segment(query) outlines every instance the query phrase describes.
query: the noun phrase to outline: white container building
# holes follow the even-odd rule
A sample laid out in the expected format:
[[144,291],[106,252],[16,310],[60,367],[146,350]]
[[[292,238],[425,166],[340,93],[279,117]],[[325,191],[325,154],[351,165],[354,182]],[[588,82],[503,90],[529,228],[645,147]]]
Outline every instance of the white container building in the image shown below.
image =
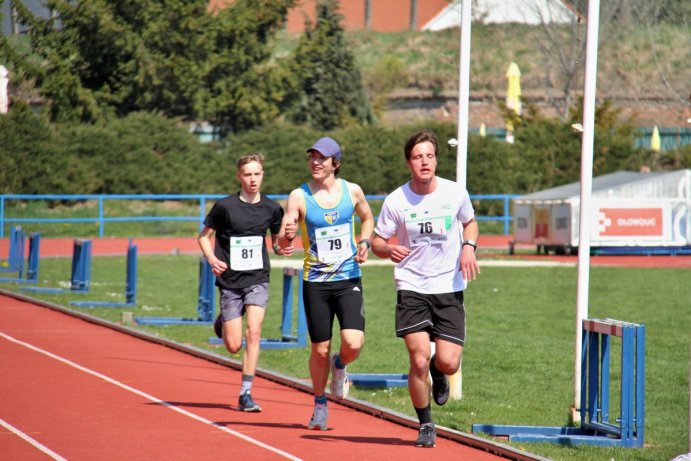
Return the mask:
[[[593,178],[592,189],[590,243],[591,247],[617,247],[621,249],[647,247],[662,247],[663,251],[678,247],[691,247],[691,169],[684,169],[679,171],[646,173],[621,171]],[[579,242],[580,181],[522,196],[513,200],[513,241],[510,247],[511,254],[516,243],[535,244],[539,254],[541,247],[545,252],[566,253],[576,253]]]

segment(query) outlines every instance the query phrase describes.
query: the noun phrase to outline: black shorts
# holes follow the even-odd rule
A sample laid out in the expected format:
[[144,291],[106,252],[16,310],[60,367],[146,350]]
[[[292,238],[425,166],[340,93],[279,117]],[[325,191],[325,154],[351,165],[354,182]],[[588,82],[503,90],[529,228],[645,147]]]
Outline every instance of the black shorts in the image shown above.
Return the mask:
[[427,331],[432,339],[442,339],[463,346],[465,339],[465,323],[466,317],[462,291],[438,294],[423,294],[406,290],[397,291],[396,320],[396,337],[403,337],[410,333],[422,331]]
[[341,330],[348,329],[365,331],[365,320],[364,305],[361,278],[350,279],[350,280],[327,282],[313,282],[303,281],[303,298],[308,329],[312,342],[323,342],[331,339],[334,320],[337,316]]

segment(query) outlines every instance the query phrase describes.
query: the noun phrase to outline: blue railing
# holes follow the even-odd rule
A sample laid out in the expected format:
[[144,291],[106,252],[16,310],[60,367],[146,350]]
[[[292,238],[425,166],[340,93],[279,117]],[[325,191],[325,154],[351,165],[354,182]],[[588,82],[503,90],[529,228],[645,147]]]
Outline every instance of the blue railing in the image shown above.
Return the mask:
[[[77,195],[47,194],[39,195],[17,194],[0,195],[0,238],[4,238],[6,225],[29,223],[97,223],[99,227],[99,237],[105,237],[105,224],[120,222],[172,221],[183,222],[198,222],[200,229],[206,215],[207,201],[220,199],[226,195],[198,194],[131,194],[97,195],[93,194]],[[38,200],[51,201],[84,201],[89,200],[96,201],[98,205],[98,216],[94,217],[68,218],[14,218],[6,216],[6,203],[13,200],[22,201]],[[107,216],[105,202],[111,200],[193,200],[198,202],[199,210],[198,216],[124,216],[111,217]],[[495,216],[477,216],[478,221],[493,221],[502,223],[505,235],[509,234],[511,220],[510,209],[510,201],[518,195],[500,194],[492,195],[471,195],[471,200],[499,200],[503,202],[503,214]],[[367,201],[383,201],[386,195],[366,195]],[[270,199],[283,200],[287,199],[289,195],[275,195],[269,194]]]

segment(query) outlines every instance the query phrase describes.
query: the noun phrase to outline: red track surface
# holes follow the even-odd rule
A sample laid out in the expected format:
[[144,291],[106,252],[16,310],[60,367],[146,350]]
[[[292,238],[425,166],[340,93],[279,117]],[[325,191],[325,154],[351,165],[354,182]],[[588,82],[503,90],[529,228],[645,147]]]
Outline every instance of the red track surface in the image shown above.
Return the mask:
[[143,339],[17,299],[0,295],[0,354],[3,372],[0,387],[0,458],[11,460],[49,460],[46,449],[54,452],[53,459],[87,460],[193,460],[222,459],[267,460],[272,459],[349,460],[385,459],[416,460],[433,456],[437,460],[496,460],[500,457],[439,437],[436,449],[428,450],[414,447],[415,430],[330,402],[329,431],[309,431],[304,427],[312,411],[312,395],[259,377],[255,379],[254,394],[265,410],[261,413],[246,414],[233,410],[241,379],[238,371]]
[[[312,410],[312,396],[297,389],[258,377],[255,382],[255,398],[265,407],[261,414],[244,414],[234,410],[240,379],[238,371],[183,352],[17,299],[0,295],[0,357],[3,371],[0,390],[0,458],[13,460],[66,459],[75,460],[174,459],[339,459],[344,460],[389,459],[417,461],[421,457],[443,459],[494,460],[499,456],[439,437],[436,450],[414,448],[415,430],[330,402],[329,431],[308,431],[305,426]],[[691,256],[595,256],[590,258],[591,265],[691,267]],[[195,238],[136,238],[139,254],[199,252]],[[92,239],[94,255],[125,255],[128,239]],[[69,256],[72,252],[73,239],[42,239],[41,256]],[[529,255],[517,256],[497,255],[503,259],[544,259],[578,263],[575,256]],[[483,236],[479,243],[485,248],[507,248],[510,236]],[[0,241],[0,260],[7,257],[7,238]]]
[[[691,268],[691,256],[590,256],[590,266],[654,267]],[[556,261],[577,264],[578,256],[539,255],[535,254],[507,255],[508,243],[513,237],[509,235],[481,235],[479,239],[479,246],[484,249],[500,249],[506,251],[502,254],[488,255],[484,252],[480,259],[499,259],[513,261],[517,260]],[[165,238],[134,238],[132,242],[138,246],[138,254],[200,253],[196,238],[191,237],[183,238],[163,237]],[[74,239],[66,238],[41,238],[40,257],[68,257],[72,255]],[[129,240],[125,238],[92,238],[92,250],[94,255],[125,255]],[[7,259],[9,239],[0,239],[0,261]],[[535,249],[530,245],[517,245],[517,249],[526,248]],[[295,239],[296,246],[300,246],[300,239]]]

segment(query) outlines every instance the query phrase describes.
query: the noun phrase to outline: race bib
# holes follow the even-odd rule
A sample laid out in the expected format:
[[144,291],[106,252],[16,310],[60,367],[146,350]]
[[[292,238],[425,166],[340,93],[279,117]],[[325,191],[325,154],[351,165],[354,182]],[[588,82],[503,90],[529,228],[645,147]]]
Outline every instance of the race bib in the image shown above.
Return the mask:
[[230,269],[237,271],[243,271],[254,270],[263,268],[263,257],[262,248],[263,238],[259,236],[246,236],[244,237],[230,237]]
[[352,239],[351,234],[351,229],[350,224],[346,223],[341,225],[319,228],[315,229],[315,237],[317,246],[318,260],[324,263],[331,264],[343,261],[349,259],[353,254],[350,243]]
[[436,244],[440,244],[447,241],[447,230],[450,229],[451,217],[443,215],[440,211],[408,211],[405,216],[405,223],[409,238],[411,247],[425,245]]

